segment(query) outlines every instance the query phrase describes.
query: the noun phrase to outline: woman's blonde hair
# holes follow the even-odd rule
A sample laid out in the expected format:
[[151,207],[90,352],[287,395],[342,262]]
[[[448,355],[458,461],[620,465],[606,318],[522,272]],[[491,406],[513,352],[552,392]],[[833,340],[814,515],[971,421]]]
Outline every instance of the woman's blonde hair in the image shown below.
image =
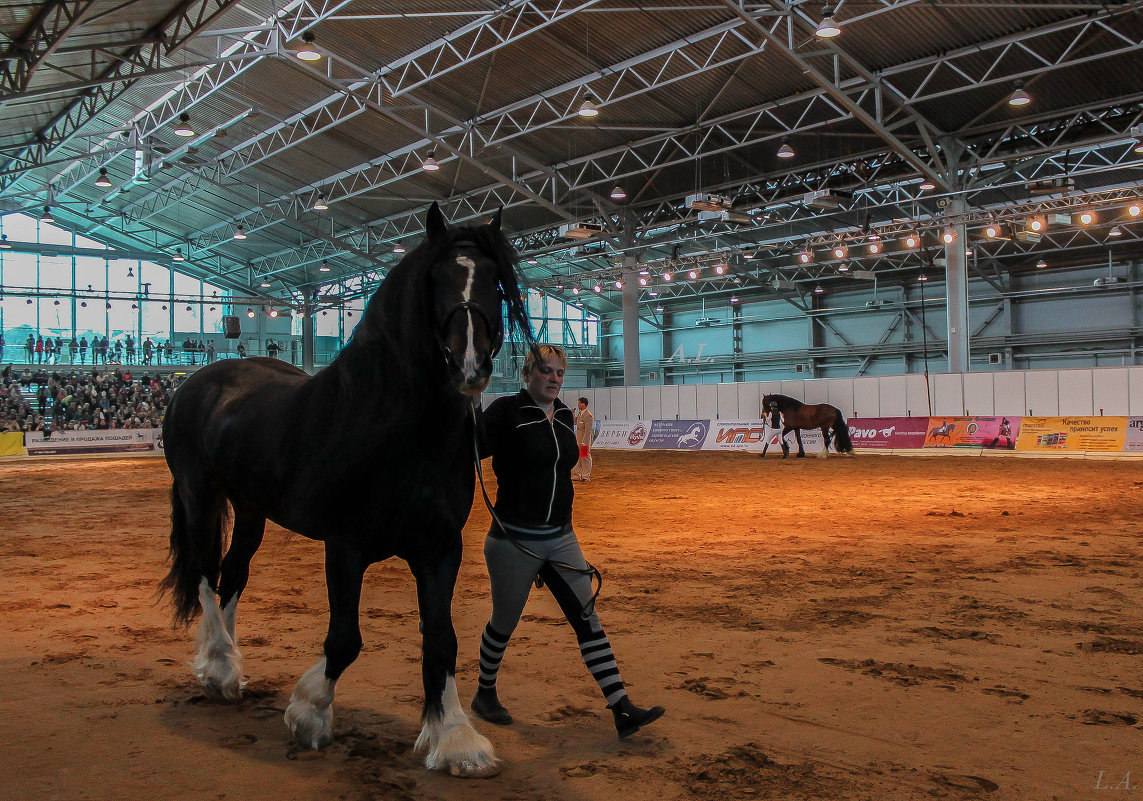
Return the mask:
[[538,344],[528,350],[522,368],[522,375],[527,376],[538,363],[545,361],[550,357],[555,356],[560,360],[566,369],[567,363],[567,357],[565,351],[561,348],[557,346],[549,344]]

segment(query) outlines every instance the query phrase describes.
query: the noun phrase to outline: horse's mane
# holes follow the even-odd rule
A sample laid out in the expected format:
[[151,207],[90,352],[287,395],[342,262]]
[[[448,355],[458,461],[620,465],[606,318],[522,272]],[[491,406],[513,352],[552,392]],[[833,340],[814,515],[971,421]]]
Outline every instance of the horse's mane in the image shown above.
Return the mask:
[[767,396],[774,400],[776,400],[780,406],[786,406],[796,408],[805,405],[803,402],[794,398],[780,394],[767,393]]
[[[507,308],[504,341],[523,342],[530,346],[534,340],[519,279],[515,267],[517,253],[498,228],[486,225],[450,227],[445,236],[427,237],[392,269],[368,302],[361,321],[342,350],[326,369],[337,373],[345,397],[376,405],[387,394],[406,392],[408,388],[445,377],[444,364],[438,349],[431,295],[430,266],[444,259],[457,242],[471,242],[494,262],[500,295]],[[485,310],[491,316],[501,315],[498,308]]]

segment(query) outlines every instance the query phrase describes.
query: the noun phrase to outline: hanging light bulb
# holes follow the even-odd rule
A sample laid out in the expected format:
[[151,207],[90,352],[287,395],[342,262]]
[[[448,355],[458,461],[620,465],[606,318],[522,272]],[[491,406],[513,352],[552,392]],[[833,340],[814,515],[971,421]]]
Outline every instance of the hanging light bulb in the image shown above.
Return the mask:
[[238,226],[235,231],[233,235],[233,239],[238,240],[246,240],[247,236],[242,226]]
[[1080,223],[1086,226],[1092,224],[1096,218],[1094,213],[1090,211],[1084,211],[1079,215],[1079,219]]
[[833,249],[833,254],[836,259],[842,259],[846,258],[848,252],[846,247],[839,245]]
[[617,185],[610,191],[610,198],[614,200],[620,201],[626,199],[627,195],[621,186]]
[[312,31],[306,31],[302,36],[302,45],[295,53],[296,57],[301,60],[308,62],[312,62],[320,60],[323,56],[316,48],[315,44],[316,36]]
[[811,262],[813,258],[813,252],[807,249],[808,250],[803,251],[798,254],[798,261],[802,264],[807,264]]
[[179,124],[174,128],[174,133],[178,136],[186,138],[192,137],[196,134],[189,123],[189,115],[185,112],[179,115]]
[[781,145],[776,154],[779,159],[789,159],[795,157],[795,152],[788,142],[788,138],[783,137]]
[[329,272],[330,268],[328,265],[327,260],[323,260],[319,268],[319,272]]
[[1024,89],[1024,83],[1021,79],[1014,82],[1014,90],[1008,100],[1008,104],[1015,107],[1019,107],[1027,105],[1031,102],[1031,97]]
[[192,306],[188,304],[185,308],[187,312],[191,312],[193,311],[193,307]]
[[1043,269],[1048,266],[1047,262],[1041,258],[1035,265],[1037,269]]
[[0,249],[12,249],[12,245],[8,241],[7,235],[0,235]]
[[819,284],[815,286],[814,291],[813,289],[814,294],[820,294],[824,293],[824,288]]
[[440,170],[441,166],[435,159],[435,150],[431,150],[422,163],[421,167],[424,172],[435,172]]
[[832,38],[840,35],[841,31],[839,26],[833,18],[833,10],[827,6],[822,10],[823,18],[818,24],[815,31],[815,35],[820,38]]
[[842,263],[838,265],[837,269],[839,273],[845,273],[849,272],[850,268],[847,263]]
[[926,274],[923,271],[918,277],[918,281],[923,282],[927,282],[928,278]]
[[919,236],[912,234],[907,236],[904,240],[905,247],[911,249],[915,248],[919,245],[920,241]]
[[732,304],[736,304],[739,302],[739,298],[735,295],[732,295],[730,299],[730,303]]
[[127,277],[131,278],[135,277],[133,271],[133,267],[129,265],[128,269],[126,278]]
[[110,188],[112,184],[105,167],[101,167],[99,171],[99,175],[95,181],[94,185],[101,188]]
[[534,265],[538,264],[538,259],[533,258],[529,258],[526,262],[530,265]]
[[393,247],[393,253],[398,254],[402,254],[406,252],[406,250],[402,244],[398,243]]
[[1109,237],[1118,237],[1122,236],[1123,232],[1120,226],[1116,225],[1111,228],[1108,234]]
[[930,179],[926,178],[927,179],[923,179],[919,186],[922,191],[928,191],[932,190],[936,188],[936,183]]
[[260,283],[260,287],[263,288],[269,288],[271,285],[269,281],[263,281]]
[[256,315],[255,314],[254,310],[250,307],[248,307],[246,314],[248,318],[252,318]]
[[180,248],[176,248],[175,254],[171,257],[173,262],[184,262],[185,260]]
[[662,275],[664,282],[671,282],[673,279],[673,273],[669,271],[665,271]]
[[317,199],[312,206],[313,210],[319,211],[323,211],[328,209],[329,207],[326,200],[326,196],[320,193]]
[[51,212],[50,206],[46,205],[45,204],[43,213],[39,219],[41,223],[51,224],[55,222],[55,220]]
[[869,254],[876,255],[880,253],[882,249],[882,245],[878,241],[874,241],[869,243],[868,248]]
[[584,94],[584,99],[577,112],[579,116],[586,118],[593,118],[599,115],[599,109],[595,102],[593,95],[589,92]]
[[946,244],[951,244],[955,241],[956,237],[955,232],[951,229],[946,229],[941,236],[942,241]]
[[1143,154],[1143,137],[1140,137],[1135,143],[1132,151],[1138,154]]
[[655,312],[660,313],[664,312],[664,307],[658,304],[655,308]]
[[1139,217],[1143,209],[1140,204],[1136,203],[1128,207],[1127,212],[1130,217],[1134,218]]

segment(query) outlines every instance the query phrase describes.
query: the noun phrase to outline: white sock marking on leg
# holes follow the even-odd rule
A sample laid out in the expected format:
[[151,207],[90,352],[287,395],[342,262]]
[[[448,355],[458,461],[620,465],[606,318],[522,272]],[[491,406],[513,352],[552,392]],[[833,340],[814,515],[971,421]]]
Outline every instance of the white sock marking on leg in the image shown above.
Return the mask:
[[427,717],[416,744],[415,749],[429,749],[424,762],[429,769],[456,772],[465,775],[483,772],[494,767],[499,761],[490,742],[473,728],[464,709],[460,704],[454,676],[449,675],[441,695],[442,713],[440,718]]
[[285,721],[299,744],[312,749],[316,749],[326,746],[332,739],[332,705],[335,693],[336,682],[325,677],[327,661],[324,656],[318,663],[305,673],[296,686],[285,714]]
[[199,594],[202,617],[196,637],[197,653],[192,666],[208,695],[236,702],[241,696],[242,674],[242,658],[233,636],[237,597],[232,598],[225,611],[221,610],[213,590],[204,576],[200,583]]

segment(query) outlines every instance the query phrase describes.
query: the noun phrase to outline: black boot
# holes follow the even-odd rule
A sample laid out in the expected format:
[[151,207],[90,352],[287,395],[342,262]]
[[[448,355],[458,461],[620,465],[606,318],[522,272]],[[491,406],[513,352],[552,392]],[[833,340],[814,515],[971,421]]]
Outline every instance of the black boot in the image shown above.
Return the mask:
[[471,708],[476,715],[486,721],[498,725],[507,725],[512,723],[512,717],[504,706],[499,702],[495,687],[489,688],[478,688],[478,690],[471,703]]
[[654,706],[650,708],[641,708],[634,705],[626,695],[611,707],[619,738],[624,739],[634,734],[642,727],[649,724],[658,719],[664,714],[665,710],[662,706]]

